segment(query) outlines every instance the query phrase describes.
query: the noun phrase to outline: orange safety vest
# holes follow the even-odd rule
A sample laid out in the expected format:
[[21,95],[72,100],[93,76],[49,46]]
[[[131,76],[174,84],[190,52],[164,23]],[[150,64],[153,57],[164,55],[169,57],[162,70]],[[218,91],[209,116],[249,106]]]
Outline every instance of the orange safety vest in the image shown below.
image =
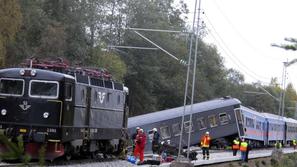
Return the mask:
[[239,146],[240,142],[238,140],[234,140],[233,143],[232,149],[235,150],[239,150]]
[[240,151],[245,152],[247,151],[248,143],[246,142],[241,142],[240,147]]
[[205,136],[202,137],[201,142],[201,146],[204,147],[209,147],[210,146],[210,142],[211,138],[210,137],[205,135]]

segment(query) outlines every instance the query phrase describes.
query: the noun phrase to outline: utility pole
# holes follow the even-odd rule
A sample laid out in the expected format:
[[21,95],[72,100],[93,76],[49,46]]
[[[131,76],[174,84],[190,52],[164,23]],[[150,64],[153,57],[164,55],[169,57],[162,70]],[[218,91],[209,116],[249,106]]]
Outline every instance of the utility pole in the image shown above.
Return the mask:
[[[187,101],[188,97],[190,101],[191,102],[189,114],[189,129],[188,133],[187,152],[187,160],[190,161],[189,158],[190,146],[192,127],[192,114],[194,99],[195,88],[196,74],[197,54],[198,51],[199,33],[200,12],[201,8],[201,0],[199,0],[198,15],[197,23],[196,23],[197,3],[198,5],[197,0],[195,2],[195,4],[194,15],[192,27],[192,31],[190,39],[190,44],[188,60],[187,74],[185,87],[184,102],[184,106],[182,119],[181,124],[181,129],[180,136],[178,154],[178,158],[179,162],[181,160],[182,142],[183,138],[183,134],[185,119],[186,111]],[[192,50],[194,38],[195,35],[195,52],[193,56],[192,51]],[[191,80],[192,78],[192,82],[193,83],[189,84],[189,80]],[[195,23],[197,27],[195,32]],[[190,88],[191,92],[189,90]]]

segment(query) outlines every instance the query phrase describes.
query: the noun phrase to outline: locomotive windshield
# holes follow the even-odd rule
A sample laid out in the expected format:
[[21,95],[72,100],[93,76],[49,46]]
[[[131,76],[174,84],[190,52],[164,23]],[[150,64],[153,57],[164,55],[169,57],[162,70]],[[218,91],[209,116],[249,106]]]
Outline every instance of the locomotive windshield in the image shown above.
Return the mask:
[[45,81],[37,80],[34,80],[30,81],[30,86],[29,95],[32,97],[45,98],[49,98],[53,99],[54,98],[58,98],[58,82],[52,81]]
[[24,91],[24,81],[20,79],[13,79],[7,78],[3,78],[1,79],[0,80],[0,93],[1,95],[12,96],[22,96]]

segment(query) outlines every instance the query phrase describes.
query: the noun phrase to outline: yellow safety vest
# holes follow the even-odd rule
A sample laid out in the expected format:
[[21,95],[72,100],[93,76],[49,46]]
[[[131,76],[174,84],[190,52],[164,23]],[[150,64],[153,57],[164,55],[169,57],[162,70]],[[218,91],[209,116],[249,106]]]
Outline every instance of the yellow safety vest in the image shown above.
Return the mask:
[[248,143],[246,142],[241,142],[240,147],[240,151],[245,152],[247,151]]
[[279,149],[282,148],[282,144],[280,143],[275,143],[275,147]]
[[233,140],[233,147],[231,147],[235,150],[238,150],[239,148],[239,144],[241,143],[237,140]]

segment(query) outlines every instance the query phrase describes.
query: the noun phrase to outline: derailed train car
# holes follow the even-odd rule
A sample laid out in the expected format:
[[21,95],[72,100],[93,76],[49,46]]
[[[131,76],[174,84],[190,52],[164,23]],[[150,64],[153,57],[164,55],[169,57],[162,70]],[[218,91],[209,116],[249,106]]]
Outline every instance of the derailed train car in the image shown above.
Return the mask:
[[[209,131],[213,140],[212,144],[218,147],[222,147],[226,145],[227,142],[232,140],[238,133],[237,123],[234,111],[239,109],[241,103],[238,99],[229,97],[224,97],[226,98],[221,98],[203,102],[194,104],[192,111],[190,114],[190,106],[186,107],[183,136],[182,141],[182,145],[183,147],[187,146],[189,127],[190,124],[192,124],[192,129],[191,136],[190,145],[193,145],[199,143],[202,136],[206,131]],[[136,127],[142,127],[149,136],[147,139],[146,150],[151,150],[151,144],[150,137],[151,129],[156,128],[160,134],[162,140],[170,140],[172,145],[178,146],[180,138],[181,130],[181,123],[184,107],[176,107],[178,108],[169,109],[152,113],[131,117],[128,120],[128,129],[130,136],[135,132]],[[192,123],[189,122],[189,117],[192,113]]]
[[[33,158],[38,158],[38,152],[42,144],[46,146],[45,158],[50,160],[63,155],[69,160],[72,155],[83,154],[88,154],[95,155],[99,153],[105,154],[120,151],[121,140],[125,134],[125,129],[127,122],[126,102],[127,88],[122,84],[114,82],[101,76],[89,75],[82,70],[67,72],[68,74],[46,70],[30,68],[11,68],[0,70],[0,132],[15,142],[17,136],[22,135],[24,143],[25,151]],[[7,151],[6,145],[1,145],[1,152]]]
[[274,146],[275,142],[280,142],[284,144],[284,145],[288,145],[292,143],[292,141],[297,139],[297,120],[290,118],[288,118],[273,114],[269,113],[260,113],[253,109],[241,106],[240,110],[236,111],[237,124],[238,128],[238,135],[242,138],[248,139],[253,147],[261,147]]

